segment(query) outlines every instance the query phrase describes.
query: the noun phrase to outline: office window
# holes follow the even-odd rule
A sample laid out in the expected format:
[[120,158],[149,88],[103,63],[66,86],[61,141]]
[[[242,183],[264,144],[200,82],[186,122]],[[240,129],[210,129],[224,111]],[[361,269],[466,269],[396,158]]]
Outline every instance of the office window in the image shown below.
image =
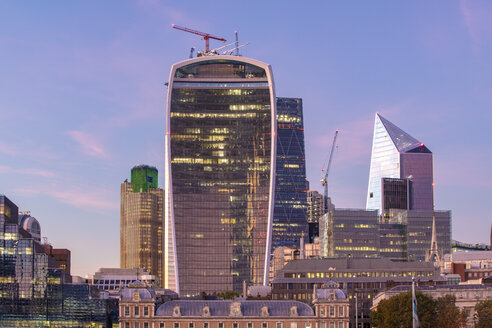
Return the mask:
[[325,322],[321,322],[320,324],[320,328],[326,328],[326,323]]
[[135,316],[139,316],[139,308],[140,307],[136,306],[134,308],[134,314]]
[[134,323],[134,328],[139,328],[139,323],[137,322]]
[[130,311],[129,306],[125,306],[124,309],[124,316],[128,317],[129,315],[130,317]]
[[224,323],[223,322],[219,322],[218,324],[218,328],[224,328]]
[[338,324],[338,328],[345,328],[342,326],[344,326],[343,322],[339,322]]
[[339,306],[339,317],[343,317],[344,315],[344,311],[343,306]]
[[177,322],[174,323],[174,328],[180,328],[180,324]]
[[330,306],[329,313],[330,317],[334,317],[335,315],[335,313],[334,306]]
[[335,328],[335,323],[334,322],[330,322],[330,328]]
[[262,328],[268,328],[268,323],[264,322],[262,324]]
[[188,328],[194,328],[194,324],[195,323],[191,322],[188,324]]
[[143,324],[143,328],[149,328],[149,323],[148,322],[144,322]]
[[252,322],[248,322],[247,324],[247,328],[253,328],[253,323]]
[[145,306],[144,309],[144,316],[148,316],[149,314],[149,310],[148,306]]
[[240,325],[236,322],[235,321],[232,325],[233,328],[238,328],[239,326]]
[[209,328],[209,323],[208,322],[204,322],[203,324],[203,328]]

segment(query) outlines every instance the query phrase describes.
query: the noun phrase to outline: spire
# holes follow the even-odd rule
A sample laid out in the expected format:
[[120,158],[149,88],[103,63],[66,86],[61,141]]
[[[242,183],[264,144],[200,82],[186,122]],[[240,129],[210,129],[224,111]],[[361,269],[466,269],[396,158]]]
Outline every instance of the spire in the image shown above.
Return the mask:
[[435,217],[435,211],[433,214],[432,235],[430,248],[426,256],[426,262],[433,262],[437,265],[441,264],[441,260],[437,244],[436,226]]

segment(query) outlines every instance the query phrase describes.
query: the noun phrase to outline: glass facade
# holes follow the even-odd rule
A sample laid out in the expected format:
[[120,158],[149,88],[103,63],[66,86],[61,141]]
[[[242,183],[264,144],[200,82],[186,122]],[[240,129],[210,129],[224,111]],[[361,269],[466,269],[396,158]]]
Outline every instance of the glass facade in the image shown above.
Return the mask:
[[196,295],[202,292],[212,293],[230,290],[241,292],[243,281],[255,285],[263,284],[267,278],[269,254],[271,243],[273,188],[275,157],[275,99],[271,69],[268,65],[249,59],[232,56],[197,57],[173,66],[168,91],[166,146],[166,207],[165,266],[166,276],[165,287],[178,291],[181,296]]
[[333,209],[321,217],[319,222],[320,226],[320,257],[379,257],[379,237],[378,214],[375,210],[369,211],[354,209]]
[[302,103],[302,99],[294,98],[277,98],[277,151],[275,197],[275,204],[273,218],[273,237],[272,241],[273,247],[286,246],[298,246],[302,236],[308,237],[307,210],[307,191],[304,138]]
[[[380,115],[376,114],[374,130],[369,181],[366,208],[379,210],[380,214],[384,214],[386,209],[391,208],[385,202],[387,196],[392,197],[402,196],[397,193],[391,194],[391,189],[397,190],[394,180],[393,185],[387,184],[387,195],[383,195],[384,185],[384,178],[407,179],[410,186],[408,189],[408,205],[403,209],[414,210],[433,210],[433,193],[432,189],[433,181],[433,176],[432,153],[424,144],[414,138]],[[401,204],[397,204],[398,208],[402,208]]]
[[78,285],[64,284],[64,271],[57,268],[58,264],[54,259],[46,254],[41,244],[36,241],[24,230],[17,225],[18,208],[7,197],[0,195],[0,327],[111,327],[113,322],[117,323],[118,317],[117,304],[107,300],[97,299],[99,290],[91,290],[88,285]]
[[157,188],[158,182],[158,173],[156,168],[144,165],[133,167],[131,174],[131,182],[125,182],[121,184],[120,197],[120,268],[139,268],[144,269],[159,278],[159,285],[161,285],[164,279],[163,274],[163,229],[164,193],[162,189]]

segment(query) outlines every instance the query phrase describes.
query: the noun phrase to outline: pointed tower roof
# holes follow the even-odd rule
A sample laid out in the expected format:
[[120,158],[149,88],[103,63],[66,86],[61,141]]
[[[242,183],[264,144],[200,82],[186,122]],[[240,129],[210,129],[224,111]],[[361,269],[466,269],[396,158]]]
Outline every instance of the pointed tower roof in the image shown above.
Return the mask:
[[431,153],[431,151],[422,143],[383,117],[378,113],[376,115],[379,120],[380,120],[395,146],[400,153],[405,152],[416,152]]

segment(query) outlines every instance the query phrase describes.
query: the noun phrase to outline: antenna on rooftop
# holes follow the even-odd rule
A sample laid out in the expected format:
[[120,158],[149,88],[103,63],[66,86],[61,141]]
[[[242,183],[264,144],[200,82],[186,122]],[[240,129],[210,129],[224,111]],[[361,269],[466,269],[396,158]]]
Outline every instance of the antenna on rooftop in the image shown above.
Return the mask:
[[235,36],[236,56],[239,56],[239,47],[238,32],[239,31],[235,30]]

